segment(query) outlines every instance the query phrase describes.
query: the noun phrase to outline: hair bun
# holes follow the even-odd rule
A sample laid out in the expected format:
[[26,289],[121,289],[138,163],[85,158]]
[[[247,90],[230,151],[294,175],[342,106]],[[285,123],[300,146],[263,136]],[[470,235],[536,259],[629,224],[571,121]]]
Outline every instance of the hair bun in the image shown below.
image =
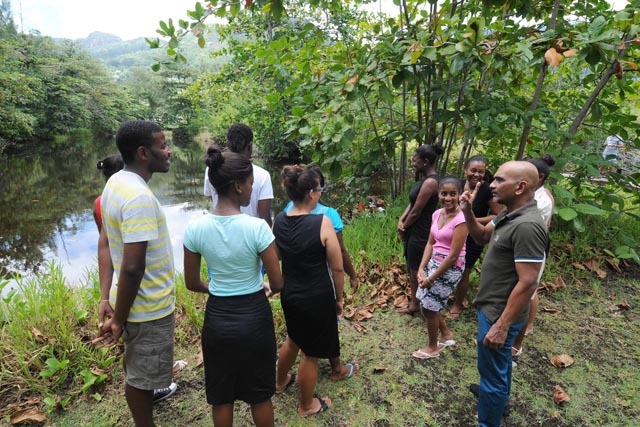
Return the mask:
[[553,166],[556,162],[555,158],[550,154],[547,153],[542,156],[541,159],[550,166]]
[[214,170],[219,169],[224,162],[224,158],[222,154],[222,150],[216,145],[210,145],[207,149],[205,164],[210,168]]
[[432,145],[434,151],[439,155],[443,154],[444,153],[444,149],[442,145],[443,144],[438,143]]

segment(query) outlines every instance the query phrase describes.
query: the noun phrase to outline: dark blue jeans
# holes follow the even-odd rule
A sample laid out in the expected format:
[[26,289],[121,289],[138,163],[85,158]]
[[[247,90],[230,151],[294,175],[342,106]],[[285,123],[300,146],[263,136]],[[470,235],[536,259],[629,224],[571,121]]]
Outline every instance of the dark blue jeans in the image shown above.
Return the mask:
[[504,346],[499,349],[491,349],[483,345],[483,340],[493,324],[479,308],[477,312],[478,324],[477,347],[478,357],[477,365],[480,376],[480,390],[478,400],[478,422],[480,427],[500,427],[502,417],[510,395],[512,371],[512,346],[520,330],[524,326],[525,321],[511,325]]

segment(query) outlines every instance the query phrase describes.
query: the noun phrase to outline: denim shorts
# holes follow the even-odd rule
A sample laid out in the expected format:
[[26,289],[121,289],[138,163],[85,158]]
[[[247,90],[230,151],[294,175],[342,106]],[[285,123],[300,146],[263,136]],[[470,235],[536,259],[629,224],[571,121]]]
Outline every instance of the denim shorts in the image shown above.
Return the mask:
[[172,379],[173,361],[175,315],[173,314],[157,320],[142,322],[126,322],[123,338],[125,346],[124,364],[127,384],[139,390],[150,390],[167,387],[170,385]]

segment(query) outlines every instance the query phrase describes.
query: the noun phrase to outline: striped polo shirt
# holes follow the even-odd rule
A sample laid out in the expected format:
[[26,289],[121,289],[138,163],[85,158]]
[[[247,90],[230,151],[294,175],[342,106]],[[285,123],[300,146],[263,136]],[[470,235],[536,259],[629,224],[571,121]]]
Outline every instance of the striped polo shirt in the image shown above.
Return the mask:
[[[145,271],[136,297],[129,313],[128,322],[143,322],[164,318],[175,310],[175,299],[174,269],[172,248],[165,216],[159,202],[142,177],[135,173],[123,170],[112,176],[107,183],[101,197],[101,207],[103,222],[109,244],[109,248],[116,277],[119,277],[123,258],[124,244],[128,243],[147,242]],[[118,289],[117,282],[111,286],[110,301],[114,308]]]

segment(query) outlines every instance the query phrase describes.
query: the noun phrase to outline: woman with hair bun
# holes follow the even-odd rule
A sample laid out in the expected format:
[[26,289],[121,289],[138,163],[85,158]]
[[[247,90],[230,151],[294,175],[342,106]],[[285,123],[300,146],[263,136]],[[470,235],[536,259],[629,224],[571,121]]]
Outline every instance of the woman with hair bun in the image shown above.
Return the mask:
[[[102,160],[98,161],[96,167],[103,173],[106,182],[112,175],[124,168],[124,163],[120,154],[108,156]],[[93,216],[99,232],[102,228],[101,201],[101,195],[95,199],[93,210]]]
[[416,178],[425,177],[418,181],[409,193],[409,204],[399,219],[397,229],[399,236],[404,242],[404,254],[407,264],[407,268],[410,275],[410,287],[411,299],[407,307],[397,309],[399,313],[413,315],[419,314],[420,310],[419,302],[416,297],[418,286],[418,270],[429,236],[433,212],[435,211],[438,203],[438,176],[435,170],[435,163],[437,159],[444,151],[441,144],[429,145],[425,144],[417,148],[412,157],[412,164],[416,172]]
[[[539,210],[547,226],[547,231],[549,231],[555,203],[554,197],[549,190],[544,185],[550,173],[550,169],[555,163],[555,159],[551,154],[546,154],[539,158],[527,158],[525,160],[533,164],[537,169],[539,176],[538,186],[535,192],[535,199]],[[523,353],[523,342],[526,335],[533,333],[533,326],[537,313],[539,305],[539,297],[536,289],[531,301],[527,323],[520,331],[512,347],[512,356],[517,357]],[[544,261],[538,277],[538,284],[542,276],[547,258],[549,254],[550,241],[547,237],[547,248],[545,252],[545,261]]]
[[306,168],[302,165],[284,166],[281,176],[283,185],[289,198],[293,201],[293,207],[287,212],[282,212],[275,217],[273,229],[282,263],[284,283],[281,299],[288,335],[279,352],[276,392],[283,392],[296,381],[296,375],[290,372],[299,351],[302,351],[297,377],[300,388],[300,400],[297,410],[298,415],[305,417],[326,411],[331,404],[331,398],[314,396],[318,373],[318,359],[331,359],[339,357],[340,353],[337,319],[342,315],[344,278],[343,264],[339,242],[331,220],[323,215],[314,215],[310,213],[316,207],[323,190],[319,173],[316,168]]
[[[201,337],[204,362],[207,401],[211,406],[214,426],[232,426],[234,400],[242,400],[249,403],[255,426],[273,427],[274,419],[271,399],[275,391],[275,355],[277,347],[272,313],[266,293],[281,291],[283,282],[273,233],[264,220],[241,213],[240,207],[249,205],[252,190],[253,172],[251,161],[237,153],[223,152],[216,145],[207,149],[208,176],[218,195],[218,203],[211,213],[190,223],[184,233],[184,274],[186,287],[193,292],[209,293]],[[201,281],[200,268],[203,256],[212,274],[208,283]],[[265,288],[261,272],[261,260],[269,277],[270,290]]]

